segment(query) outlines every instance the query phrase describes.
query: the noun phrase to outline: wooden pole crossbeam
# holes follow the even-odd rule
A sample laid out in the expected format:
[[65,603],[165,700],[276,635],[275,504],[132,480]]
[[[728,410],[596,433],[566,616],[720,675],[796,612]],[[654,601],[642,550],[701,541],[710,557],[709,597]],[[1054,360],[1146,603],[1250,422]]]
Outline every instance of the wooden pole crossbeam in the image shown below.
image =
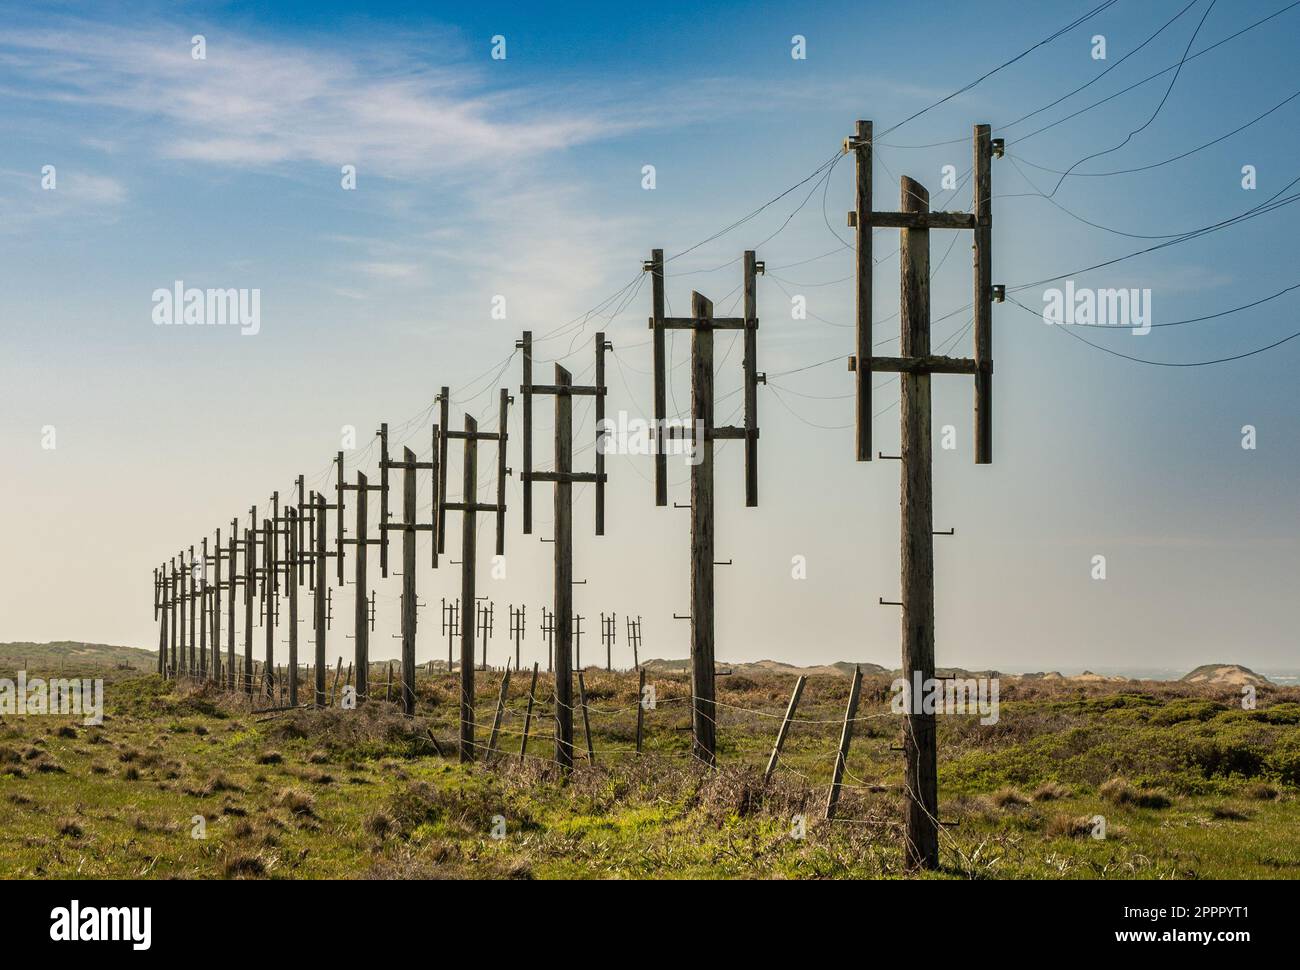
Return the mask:
[[[749,319],[742,317],[663,317],[657,324],[664,329],[696,330],[705,327],[715,330],[737,330],[756,329],[758,324],[757,319]],[[656,329],[656,318],[650,317],[647,329]]]

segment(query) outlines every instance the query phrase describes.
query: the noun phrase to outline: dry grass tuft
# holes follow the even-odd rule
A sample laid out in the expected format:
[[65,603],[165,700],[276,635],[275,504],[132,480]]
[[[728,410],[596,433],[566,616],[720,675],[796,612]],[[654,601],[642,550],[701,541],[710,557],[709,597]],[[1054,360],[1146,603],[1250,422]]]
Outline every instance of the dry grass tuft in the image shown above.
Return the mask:
[[70,817],[63,817],[57,824],[57,830],[59,834],[74,839],[79,839],[84,835],[84,830],[77,820]]
[[1118,806],[1127,805],[1144,808],[1161,809],[1170,807],[1172,803],[1171,799],[1158,789],[1137,789],[1122,778],[1112,778],[1100,787],[1099,792],[1102,798]]
[[1026,806],[1030,804],[1030,798],[1016,789],[1007,787],[998,790],[991,797],[992,803],[997,807],[1004,810]]
[[1050,801],[1067,798],[1071,795],[1071,791],[1064,786],[1054,781],[1048,781],[1041,785],[1033,791],[1031,797],[1035,802]]
[[266,872],[266,865],[259,856],[245,853],[235,853],[226,857],[223,867],[224,874],[227,879],[254,878],[264,876]]
[[280,791],[276,797],[276,804],[286,809],[296,816],[313,816],[315,801],[312,795],[299,789],[287,788]]

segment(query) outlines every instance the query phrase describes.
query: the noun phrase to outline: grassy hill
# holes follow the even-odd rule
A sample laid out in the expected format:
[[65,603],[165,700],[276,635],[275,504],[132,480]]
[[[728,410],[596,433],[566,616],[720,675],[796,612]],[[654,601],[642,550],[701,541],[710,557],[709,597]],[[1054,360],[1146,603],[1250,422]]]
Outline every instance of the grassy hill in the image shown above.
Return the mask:
[[[104,725],[88,728],[72,717],[14,717],[0,721],[0,871],[5,878],[194,877],[772,878],[887,877],[905,875],[896,823],[903,815],[900,721],[889,710],[887,676],[866,677],[836,822],[822,817],[850,682],[842,675],[810,676],[774,776],[764,784],[763,771],[790,692],[789,674],[739,672],[718,680],[719,769],[702,768],[690,756],[689,680],[679,674],[653,674],[657,705],[644,713],[644,753],[634,751],[639,693],[635,675],[588,670],[585,684],[595,762],[588,759],[584,717],[577,717],[578,766],[566,781],[552,764],[550,677],[539,677],[536,707],[527,721],[527,682],[512,678],[492,764],[459,765],[454,756],[461,696],[458,678],[420,673],[414,719],[381,700],[350,710],[252,711],[245,699],[132,674],[108,684]],[[1017,680],[1004,684],[1000,722],[982,727],[972,714],[938,718],[940,818],[942,878],[1295,878],[1300,876],[1300,688],[1261,687],[1258,709],[1243,709],[1238,687],[1210,684]],[[477,743],[486,746],[500,689],[499,675],[476,680]],[[1098,814],[1106,819],[1105,839],[1091,835]],[[791,835],[795,815],[806,820],[806,834]],[[490,835],[499,818],[507,820],[504,839]],[[196,815],[207,823],[203,839],[193,836]]]
[[47,672],[61,669],[70,672],[87,668],[129,669],[139,671],[151,671],[156,669],[157,653],[133,647],[66,641],[45,643],[16,642],[0,644],[0,670],[11,671],[22,668],[32,672]]

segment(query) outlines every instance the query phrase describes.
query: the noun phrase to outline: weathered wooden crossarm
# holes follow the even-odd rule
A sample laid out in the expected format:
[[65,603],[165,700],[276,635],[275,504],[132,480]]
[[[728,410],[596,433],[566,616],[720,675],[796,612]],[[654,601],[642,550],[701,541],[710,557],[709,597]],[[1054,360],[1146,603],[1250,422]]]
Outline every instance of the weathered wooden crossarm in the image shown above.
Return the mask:
[[390,460],[382,463],[383,467],[392,469],[436,470],[438,466],[434,461],[423,462],[417,461],[413,462],[409,462],[394,460]]
[[475,431],[471,432],[448,430],[444,432],[444,436],[450,439],[478,440],[498,440],[500,436],[498,432],[481,432]]
[[608,482],[608,474],[585,472],[571,472],[565,473],[550,471],[548,472],[530,472],[528,480],[535,482],[550,482],[589,483]]
[[[871,228],[926,229],[974,229],[976,225],[975,214],[964,212],[871,212]],[[849,212],[849,227],[856,227],[856,212]]]
[[[741,426],[723,426],[719,427],[715,427],[712,432],[712,438],[716,440],[736,439],[740,440],[744,440],[748,438],[750,434],[749,429]],[[756,440],[759,436],[759,429],[756,428],[751,432]]]
[[605,396],[608,392],[608,388],[602,387],[576,385],[567,387],[556,385],[544,385],[534,384],[521,386],[521,393],[580,396]]
[[442,507],[446,510],[453,511],[496,512],[501,509],[496,503],[475,503],[453,502],[445,502]]
[[[737,330],[758,329],[758,318],[730,317],[665,317],[661,318],[663,329],[683,329],[687,330],[700,329],[733,329]],[[655,325],[655,318],[650,317],[648,329],[654,330]]]
[[415,524],[397,523],[385,523],[380,525],[381,530],[394,531],[434,531],[434,525],[431,523]]
[[[871,357],[871,368],[872,372],[903,373],[915,374],[926,373],[975,375],[978,369],[976,361],[969,358],[957,358],[935,355],[927,355],[918,357]],[[852,366],[856,367],[855,357]]]

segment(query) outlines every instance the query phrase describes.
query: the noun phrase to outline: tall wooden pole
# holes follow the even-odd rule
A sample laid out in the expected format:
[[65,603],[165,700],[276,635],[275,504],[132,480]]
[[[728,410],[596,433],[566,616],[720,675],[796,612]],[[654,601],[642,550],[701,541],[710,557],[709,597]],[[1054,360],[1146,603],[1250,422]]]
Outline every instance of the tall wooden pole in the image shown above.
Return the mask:
[[187,670],[192,678],[195,674],[197,667],[196,651],[197,647],[197,632],[196,625],[197,621],[198,591],[194,551],[194,547],[190,546],[190,565],[189,584],[190,588],[189,603],[189,653]]
[[439,465],[437,474],[439,499],[435,513],[437,524],[437,540],[439,553],[445,552],[445,508],[447,472],[449,417],[449,388],[443,385],[438,396],[440,414],[437,458]]
[[872,192],[873,126],[871,121],[859,120],[856,124],[854,144],[855,160],[855,255],[856,360],[855,376],[856,392],[856,461],[870,461],[872,456],[872,393],[870,360],[872,355],[872,278],[873,260],[872,237]]
[[222,681],[220,632],[221,628],[221,596],[222,580],[220,569],[223,557],[223,550],[221,542],[221,531],[217,529],[215,539],[214,576],[211,609],[212,622],[211,671],[212,680],[219,685]]
[[244,642],[243,687],[245,693],[251,696],[253,692],[253,659],[254,609],[256,566],[256,534],[253,527],[244,531],[244,560],[245,570],[244,593]]
[[[935,713],[923,714],[916,688],[927,684],[934,678],[934,589],[931,440],[931,375],[923,371],[900,374],[901,392],[900,417],[902,474],[901,511],[902,674],[907,683],[910,700],[904,744],[908,806],[906,822],[906,858],[909,865],[935,869],[938,864],[938,813]],[[901,349],[903,357],[924,357],[930,355],[929,230],[906,229],[900,233]],[[930,204],[927,189],[906,176],[901,181],[901,212],[927,212]]]
[[275,592],[277,571],[275,529],[272,519],[265,519],[263,525],[263,556],[264,572],[263,576],[265,641],[264,676],[264,687],[266,696],[273,699],[275,695],[275,671],[274,648],[275,614]]
[[757,290],[756,285],[757,267],[756,252],[748,249],[743,255],[744,312],[745,316],[743,365],[744,369],[745,493],[745,507],[756,507],[758,503],[758,438],[757,415]]
[[157,671],[160,676],[165,676],[166,671],[168,636],[168,601],[166,593],[161,588],[160,570],[155,569],[154,575],[155,581],[155,603],[161,608],[157,611],[160,624],[159,645]]
[[[402,653],[402,702],[404,714],[411,716],[415,713],[415,647],[417,616],[416,567],[416,455],[408,446],[404,451],[403,490],[403,509],[402,552],[403,560],[401,618]],[[360,657],[357,662],[358,694],[361,694],[361,685],[366,676]]]
[[[355,591],[354,602],[354,637],[355,665],[359,671],[368,666],[369,622],[369,602],[367,597],[368,533],[368,496],[370,491],[366,474],[358,471],[356,491],[355,547],[354,578]],[[365,698],[359,689],[357,693],[358,701]]]
[[171,594],[169,599],[171,616],[170,643],[170,663],[169,676],[174,678],[177,672],[178,656],[178,638],[179,578],[174,558],[170,561],[171,571]]
[[664,317],[665,309],[665,290],[663,249],[653,249],[649,269],[652,276],[652,302],[655,440],[655,500],[657,506],[667,506],[667,467],[666,438],[664,425],[666,417],[666,355]]
[[975,386],[975,460],[979,464],[992,463],[992,276],[991,267],[992,245],[991,169],[992,151],[989,124],[974,125],[974,203],[975,227],[973,235],[974,269],[974,358],[976,363]]
[[198,678],[206,681],[208,672],[207,643],[209,622],[206,572],[208,553],[208,542],[206,536],[201,543],[201,558],[199,568],[198,591],[198,603],[199,651]]
[[715,764],[714,641],[714,503],[713,480],[713,330],[705,320],[713,315],[713,303],[698,293],[692,293],[692,315],[698,321],[692,332],[692,414],[695,451],[691,468],[691,640],[693,715],[693,755],[708,765]]
[[314,703],[317,708],[323,708],[325,704],[326,665],[327,585],[325,564],[326,554],[326,504],[322,496],[316,494],[313,526],[315,530],[315,568],[314,572],[315,588],[314,604],[315,624],[314,663]]
[[474,732],[475,670],[474,654],[476,609],[476,530],[477,514],[473,508],[477,497],[477,422],[467,412],[464,417],[465,442],[463,464],[463,502],[465,506],[462,529],[461,700],[459,761],[466,762],[474,760]]
[[256,527],[254,514],[252,526],[244,531],[244,562],[245,570],[244,593],[244,643],[243,688],[246,694],[252,695],[253,689],[253,648],[254,626],[254,608],[256,573]]
[[235,623],[236,614],[235,593],[237,582],[238,518],[232,521],[227,551],[227,587],[229,594],[227,601],[227,643],[226,686],[232,692],[235,688],[235,642],[236,638]]
[[530,389],[532,385],[532,331],[523,331],[521,340],[517,346],[522,352],[522,425],[527,431],[523,436],[521,452],[523,471],[521,478],[522,490],[522,532],[526,535],[532,534],[532,481],[531,474],[533,470],[532,457],[532,394]]
[[602,537],[605,533],[605,403],[605,362],[604,355],[607,348],[613,346],[606,341],[605,332],[597,332],[595,339],[595,386],[599,389],[595,397],[596,445],[594,458],[596,479],[595,484],[595,534]]
[[572,397],[563,390],[572,384],[570,372],[557,363],[555,367],[555,383],[561,391],[555,395],[554,454],[557,477],[553,487],[554,503],[554,610],[552,614],[556,732],[556,762],[566,771],[573,766],[573,695],[572,672],[573,614],[572,513]]
[[294,568],[299,558],[299,540],[300,534],[297,509],[290,506],[287,510],[288,526],[286,540],[288,569],[286,571],[289,601],[289,654],[287,666],[289,671],[288,698],[289,705],[296,707],[298,702],[298,592],[299,584],[298,571]]

